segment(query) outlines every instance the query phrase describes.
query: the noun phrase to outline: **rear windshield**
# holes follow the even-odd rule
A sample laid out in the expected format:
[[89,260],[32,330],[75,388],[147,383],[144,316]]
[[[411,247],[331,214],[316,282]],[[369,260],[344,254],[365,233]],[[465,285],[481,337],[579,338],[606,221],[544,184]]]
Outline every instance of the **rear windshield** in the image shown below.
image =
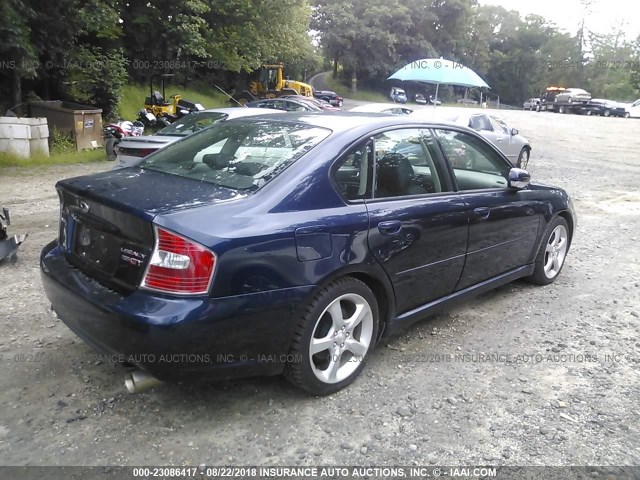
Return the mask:
[[275,177],[292,163],[313,148],[331,134],[330,130],[303,124],[280,122],[263,119],[248,120],[243,119],[220,123],[168,146],[149,156],[137,166],[142,168],[195,179],[229,188],[241,190],[256,190]]
[[227,117],[226,114],[218,112],[201,112],[199,113],[193,113],[185,116],[168,126],[158,131],[156,135],[171,136],[186,136],[213,125],[214,123]]

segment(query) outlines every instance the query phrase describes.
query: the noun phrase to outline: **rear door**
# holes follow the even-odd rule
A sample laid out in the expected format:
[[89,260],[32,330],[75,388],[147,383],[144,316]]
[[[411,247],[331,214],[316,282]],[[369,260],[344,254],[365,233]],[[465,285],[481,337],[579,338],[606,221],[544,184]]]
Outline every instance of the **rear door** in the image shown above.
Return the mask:
[[435,132],[451,166],[461,199],[467,205],[470,222],[466,262],[457,290],[460,290],[532,262],[540,221],[544,211],[544,205],[536,199],[533,190],[515,190],[508,188],[508,174],[511,167],[500,155],[482,140],[472,134],[451,129],[441,128]]
[[374,147],[373,197],[365,200],[369,216],[368,242],[370,250],[389,275],[395,291],[398,313],[403,313],[453,292],[462,272],[467,244],[468,212],[463,200],[453,191],[443,158],[432,133],[427,129],[407,128],[386,131],[375,136],[373,140]]

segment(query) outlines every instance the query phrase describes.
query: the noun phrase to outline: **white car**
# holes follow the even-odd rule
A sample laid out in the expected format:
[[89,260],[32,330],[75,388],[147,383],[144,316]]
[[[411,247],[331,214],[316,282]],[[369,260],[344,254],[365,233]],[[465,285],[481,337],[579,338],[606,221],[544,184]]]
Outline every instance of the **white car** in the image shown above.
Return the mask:
[[358,106],[351,109],[350,112],[373,113],[383,113],[395,115],[406,115],[412,113],[413,109],[395,104],[389,103],[368,103],[370,104],[362,105]]
[[640,118],[640,99],[639,99],[634,102],[630,104],[621,104],[624,106],[627,113],[626,117],[629,118],[629,117],[634,118]]
[[250,108],[231,107],[227,108],[207,109],[184,116],[170,125],[158,131],[155,135],[134,137],[126,137],[115,147],[116,159],[115,169],[133,166],[143,158],[152,153],[187,136],[221,121],[226,121],[237,118],[275,113],[281,114],[286,112],[280,110],[261,108]]

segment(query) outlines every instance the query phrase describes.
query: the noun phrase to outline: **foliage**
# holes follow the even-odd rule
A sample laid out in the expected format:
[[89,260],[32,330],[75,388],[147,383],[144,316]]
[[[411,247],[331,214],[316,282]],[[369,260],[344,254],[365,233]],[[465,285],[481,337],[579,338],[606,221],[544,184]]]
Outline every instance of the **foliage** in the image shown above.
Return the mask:
[[[120,119],[135,120],[138,111],[142,108],[142,104],[145,98],[149,93],[149,85],[140,85],[128,84],[123,87],[121,93],[121,99],[118,108],[118,116]],[[227,97],[216,91],[206,87],[194,85],[186,89],[179,86],[171,86],[167,92],[168,95],[173,92],[172,88],[179,90],[183,97],[190,100],[201,104],[206,108],[214,108],[231,106]]]
[[[173,85],[197,85],[208,91],[216,84],[228,90],[245,86],[251,74],[262,64],[283,61],[288,75],[301,80],[320,70],[324,60],[342,77],[339,83],[384,93],[390,88],[385,78],[402,66],[417,59],[440,56],[467,64],[485,78],[492,87],[490,94],[515,105],[553,84],[586,88],[595,96],[628,99],[640,97],[640,38],[632,42],[616,30],[607,35],[594,35],[585,28],[584,19],[576,18],[578,33],[570,36],[540,16],[521,16],[500,6],[480,5],[478,0],[225,0],[153,0],[1,0],[0,11],[0,91],[11,93],[0,98],[0,108],[12,107],[35,95],[44,99],[61,99],[95,104],[103,109],[107,117],[116,115],[125,84],[146,85],[153,79],[157,85],[160,75],[173,74]],[[136,100],[141,107],[143,96]]]
[[50,131],[49,143],[50,153],[53,155],[59,154],[70,153],[76,151],[76,147],[75,143],[73,139],[68,133],[62,132],[54,128]]
[[60,164],[79,164],[102,161],[106,161],[106,154],[104,149],[79,151],[74,150],[72,151],[57,153],[52,152],[50,157],[40,153],[34,154],[30,157],[26,158],[7,152],[0,152],[0,168],[9,167],[22,167],[26,168]]

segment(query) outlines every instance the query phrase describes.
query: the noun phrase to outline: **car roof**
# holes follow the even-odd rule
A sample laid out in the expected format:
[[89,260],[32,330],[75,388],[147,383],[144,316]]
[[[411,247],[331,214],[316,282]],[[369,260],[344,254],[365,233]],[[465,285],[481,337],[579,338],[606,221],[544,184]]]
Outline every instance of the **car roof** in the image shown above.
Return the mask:
[[371,104],[360,105],[353,108],[349,111],[356,112],[368,112],[375,113],[375,112],[379,113],[385,111],[383,110],[398,108],[406,108],[410,109],[411,108],[395,103],[369,103]]
[[[243,107],[227,107],[223,108],[208,109],[194,113],[198,114],[205,113],[219,113],[228,115],[229,119],[232,118],[236,118],[246,116],[253,116],[257,115],[254,110],[249,108]],[[283,110],[272,109],[268,109],[264,108],[266,109],[262,109],[263,113],[281,113]]]
[[[417,118],[410,115],[384,115],[376,113],[363,112],[327,111],[319,112],[287,112],[278,116],[278,121],[297,123],[302,123],[312,126],[329,129],[336,133],[345,132],[361,128],[369,130],[389,126],[413,125],[420,124],[426,127],[435,126],[461,126],[450,121],[439,119]],[[260,117],[254,117],[257,121]]]

